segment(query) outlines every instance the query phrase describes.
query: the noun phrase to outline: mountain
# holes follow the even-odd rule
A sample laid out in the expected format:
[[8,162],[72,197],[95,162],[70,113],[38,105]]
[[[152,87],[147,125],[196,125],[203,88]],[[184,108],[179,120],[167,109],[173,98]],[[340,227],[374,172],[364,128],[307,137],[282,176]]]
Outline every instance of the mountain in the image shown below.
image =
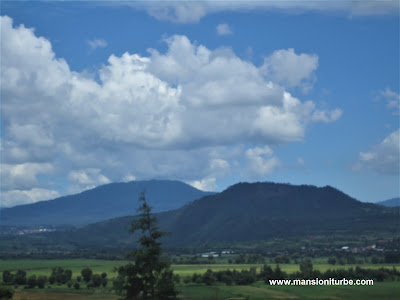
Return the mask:
[[[368,203],[359,202],[338,190],[329,186],[320,188],[315,186],[303,185],[299,186],[265,182],[267,183],[240,183],[230,187],[221,193],[206,196],[190,203],[177,210],[165,212],[157,214],[160,228],[172,234],[165,239],[165,245],[176,246],[193,245],[207,243],[229,243],[267,240],[271,238],[283,238],[310,235],[321,235],[330,236],[334,234],[347,235],[356,235],[372,233],[376,235],[395,233],[399,234],[399,210]],[[58,243],[72,243],[83,247],[105,245],[131,245],[135,239],[127,233],[128,223],[132,220],[132,216],[127,216],[89,225],[66,232],[49,234]]]
[[377,202],[376,204],[388,207],[399,207],[400,205],[400,197],[396,197],[398,198],[393,198],[388,200]]
[[138,206],[138,196],[142,191],[146,191],[149,204],[153,207],[153,212],[159,212],[171,210],[179,208],[186,204],[203,196],[213,194],[213,193],[200,191],[187,184],[178,181],[158,180],[152,180],[148,181],[134,181],[126,183],[113,183],[105,185],[73,195],[58,198],[53,200],[37,202],[32,204],[22,205],[10,208],[3,208],[0,212],[0,225],[82,225],[101,221],[117,217],[135,214]]

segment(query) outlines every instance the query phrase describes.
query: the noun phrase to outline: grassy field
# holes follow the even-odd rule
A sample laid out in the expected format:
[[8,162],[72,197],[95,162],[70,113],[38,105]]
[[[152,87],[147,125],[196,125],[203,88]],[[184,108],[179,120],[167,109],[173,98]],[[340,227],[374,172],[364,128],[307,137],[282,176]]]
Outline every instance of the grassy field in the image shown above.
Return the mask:
[[[391,282],[375,282],[374,286],[270,286],[260,282],[247,286],[227,286],[221,283],[210,286],[191,284],[186,285],[182,283],[178,287],[180,291],[180,299],[191,300],[216,299],[229,299],[233,300],[246,299],[303,299],[307,300],[316,299],[337,300],[344,299],[375,299],[390,300],[397,299],[400,294],[400,281]],[[28,276],[33,274],[49,276],[52,268],[58,266],[72,270],[74,280],[83,268],[90,267],[97,275],[105,271],[110,279],[116,276],[114,268],[120,265],[126,264],[126,261],[113,261],[78,259],[72,260],[14,260],[0,261],[0,272],[7,270],[14,271],[21,269],[27,271]],[[72,299],[82,300],[86,299],[109,300],[119,299],[110,291],[111,281],[107,288],[87,289],[84,283],[79,291],[64,285],[53,285],[44,289],[25,289],[21,287],[15,290],[15,300],[48,300],[53,299],[57,300]],[[230,269],[241,270],[256,266],[259,270],[262,265],[234,264],[211,264],[209,265],[172,265],[174,272],[182,277],[190,276],[195,273],[202,274],[208,269],[216,271]],[[324,271],[330,268],[349,268],[355,265],[335,266],[324,264],[314,264],[314,268]],[[281,264],[281,268],[286,272],[291,273],[299,270],[298,264]],[[392,265],[385,265],[363,264],[362,268],[369,268],[392,267]],[[394,265],[399,269],[400,265]]]
[[[49,276],[52,268],[60,266],[65,269],[70,269],[73,273],[73,278],[79,275],[83,268],[88,267],[92,269],[94,273],[99,273],[105,272],[108,274],[108,278],[113,278],[116,274],[113,268],[126,264],[126,261],[91,260],[87,259],[70,259],[66,260],[0,260],[0,273],[5,270],[14,271],[21,269],[26,271],[28,276],[33,274]],[[192,276],[194,273],[203,274],[208,268],[214,271],[232,269],[241,270],[256,267],[259,271],[263,264],[200,264],[198,265],[172,265],[172,268],[177,275],[184,276]],[[317,264],[314,263],[314,269],[324,272],[329,269],[335,269],[355,267],[357,265],[349,265],[339,266],[341,265]],[[280,264],[281,269],[288,273],[299,271],[299,264]],[[377,268],[384,267],[391,268],[393,264],[362,264],[362,268]],[[400,269],[400,264],[395,264],[396,268]],[[275,267],[275,264],[268,264],[272,267]]]

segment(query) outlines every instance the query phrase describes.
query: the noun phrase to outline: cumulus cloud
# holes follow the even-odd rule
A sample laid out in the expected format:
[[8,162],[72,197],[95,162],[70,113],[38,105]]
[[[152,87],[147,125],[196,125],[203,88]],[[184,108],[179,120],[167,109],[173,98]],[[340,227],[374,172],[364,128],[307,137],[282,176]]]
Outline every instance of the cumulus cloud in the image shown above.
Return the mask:
[[218,35],[232,35],[233,33],[229,25],[225,23],[224,23],[217,25],[216,30]]
[[400,133],[400,129],[389,135],[379,144],[372,146],[370,151],[366,152],[360,152],[359,156],[359,160],[353,167],[354,170],[358,170],[369,169],[374,171],[378,173],[392,175],[399,175],[400,167],[400,143],[399,139]]
[[108,43],[103,39],[94,39],[92,40],[88,40],[87,42],[91,49],[94,50],[97,48],[104,48],[108,46]]
[[199,180],[192,181],[186,182],[190,185],[197,189],[204,191],[214,191],[216,188],[216,178],[210,177]]
[[298,86],[302,87],[305,92],[311,89],[316,79],[314,71],[315,72],[318,67],[318,56],[314,54],[296,54],[293,48],[285,50],[279,50],[275,51],[269,56],[264,59],[264,65],[262,66],[262,70],[268,78],[289,88]]
[[146,11],[152,16],[160,20],[181,23],[197,23],[207,15],[227,11],[243,12],[252,11],[275,11],[292,14],[306,13],[310,12],[321,13],[334,13],[348,17],[360,17],[382,15],[391,15],[398,14],[399,6],[398,1],[330,1],[329,0],[315,1],[218,1],[206,0],[200,1],[167,1],[127,2],[119,2],[115,5],[128,5],[137,9],[141,9]]
[[13,164],[13,165],[2,163],[0,171],[1,173],[1,190],[4,191],[21,188],[28,188],[38,184],[37,175],[42,174],[49,174],[53,172],[54,168],[52,164],[48,163],[31,163],[27,163],[19,164]]
[[[124,181],[133,172],[136,178],[171,178],[187,181],[197,181],[209,189],[215,180],[231,172],[231,165],[226,157],[215,155],[214,149],[234,148],[238,145],[253,144],[273,145],[301,140],[309,123],[320,121],[324,122],[336,120],[340,115],[334,111],[320,111],[312,101],[303,102],[286,91],[282,83],[266,73],[264,69],[240,58],[229,48],[210,49],[191,41],[186,36],[173,36],[166,39],[167,50],[164,54],[150,48],[148,57],[126,52],[122,56],[111,55],[107,63],[98,70],[99,82],[71,70],[65,60],[57,57],[47,39],[36,36],[34,30],[22,26],[13,26],[11,17],[1,17],[1,55],[2,99],[1,122],[3,133],[1,144],[3,167],[2,180],[10,191],[32,190],[40,184],[37,174],[48,175],[52,172],[68,180],[75,191],[112,181]],[[306,69],[289,82],[301,82],[313,73],[316,60],[314,56],[299,54],[283,49],[296,58],[310,62]],[[275,159],[267,158],[264,170],[273,169]],[[15,171],[24,166],[28,175],[24,178]],[[265,160],[265,154],[257,155]]]
[[15,190],[3,192],[2,193],[1,207],[8,207],[17,205],[34,203],[40,201],[53,199],[58,197],[61,195],[57,191],[39,188],[34,188],[27,190]]
[[258,179],[262,180],[266,176],[270,174],[278,167],[279,167],[280,163],[279,159],[275,156],[273,151],[270,147],[266,146],[262,148],[258,147],[248,149],[245,154],[247,161],[247,175],[254,179]]
[[88,169],[73,171],[71,171],[68,176],[68,177],[72,182],[76,182],[83,185],[98,185],[110,183],[110,181],[108,178],[101,174],[101,169],[90,168]]

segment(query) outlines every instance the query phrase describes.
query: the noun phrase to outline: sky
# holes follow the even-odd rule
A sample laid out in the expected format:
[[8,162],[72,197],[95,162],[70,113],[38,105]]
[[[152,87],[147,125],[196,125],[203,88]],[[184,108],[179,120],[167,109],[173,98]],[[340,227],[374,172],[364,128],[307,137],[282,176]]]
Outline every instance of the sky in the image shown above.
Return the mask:
[[6,207],[46,200],[83,191],[107,183],[154,179],[180,180],[202,190],[221,191],[238,182],[266,181],[323,186],[330,185],[361,201],[376,202],[399,196],[399,118],[400,106],[399,81],[399,1],[246,1],[134,1],[1,1],[1,206]]

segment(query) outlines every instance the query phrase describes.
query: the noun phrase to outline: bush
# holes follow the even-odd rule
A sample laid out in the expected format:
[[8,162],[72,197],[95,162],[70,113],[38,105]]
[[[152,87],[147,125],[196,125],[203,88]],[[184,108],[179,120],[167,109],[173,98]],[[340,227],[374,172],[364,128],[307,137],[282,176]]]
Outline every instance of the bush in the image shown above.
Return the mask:
[[14,290],[12,288],[3,286],[0,286],[0,299],[8,300],[13,298],[14,292]]
[[29,288],[34,288],[37,284],[37,282],[36,275],[32,275],[28,277],[27,283]]
[[328,264],[335,265],[336,263],[336,259],[333,257],[332,257],[328,259]]
[[80,289],[80,284],[77,282],[75,282],[74,287],[76,289]]
[[37,284],[40,289],[43,289],[44,288],[47,281],[47,277],[45,276],[38,276],[37,280]]
[[18,285],[25,285],[27,281],[26,274],[26,272],[22,270],[18,270],[16,274],[15,275],[14,283]]
[[91,269],[90,268],[86,268],[82,270],[81,273],[83,280],[87,283],[92,279],[92,275],[93,273]]
[[102,281],[102,277],[98,274],[94,274],[92,277],[93,288],[94,287],[99,287],[101,285]]
[[6,270],[2,272],[4,273],[3,274],[2,276],[4,285],[5,284],[10,284],[10,285],[14,284],[14,276],[10,271]]

